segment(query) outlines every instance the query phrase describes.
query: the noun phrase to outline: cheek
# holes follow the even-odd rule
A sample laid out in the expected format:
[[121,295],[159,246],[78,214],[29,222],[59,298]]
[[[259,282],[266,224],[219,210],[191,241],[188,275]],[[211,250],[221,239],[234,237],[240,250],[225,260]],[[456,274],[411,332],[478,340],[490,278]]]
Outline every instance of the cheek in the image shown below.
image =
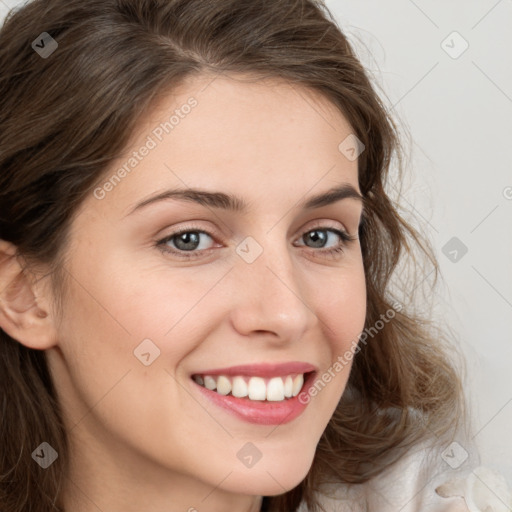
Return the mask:
[[324,288],[324,293],[318,293],[317,300],[319,305],[318,314],[330,351],[328,358],[328,366],[323,368],[317,377],[313,394],[321,393],[330,396],[323,404],[329,404],[331,414],[332,414],[346,386],[352,366],[355,351],[359,341],[360,335],[364,328],[366,316],[366,286],[363,265],[353,267],[350,272],[340,274],[339,278],[330,280],[330,286]]
[[366,315],[366,286],[364,270],[362,263],[350,267],[336,275],[332,275],[329,279],[323,282],[323,287],[316,292],[317,314],[324,328],[324,335],[330,342],[333,360],[342,354],[356,343],[364,326]]
[[[73,277],[69,284],[62,324],[59,334],[60,343],[65,362],[57,371],[63,388],[74,389],[74,395],[65,391],[67,405],[74,423],[101,400],[98,409],[117,422],[114,412],[123,404],[129,409],[131,403],[140,405],[152,403],[146,398],[158,389],[161,397],[165,396],[168,404],[179,404],[180,399],[172,376],[180,363],[204,341],[219,310],[215,308],[215,285],[225,273],[227,269],[215,268],[200,275],[193,268],[172,270],[163,266],[146,267],[132,259],[117,257],[115,251],[110,250],[91,252],[89,260],[75,258],[69,270]],[[151,411],[148,406],[147,418],[151,418],[156,407]],[[99,252],[108,256],[98,258]],[[102,405],[108,403],[110,410]]]
[[[199,438],[208,435],[199,428],[192,428],[195,418],[204,418],[205,410],[187,395],[174,377],[175,369],[192,349],[201,339],[189,328],[194,324],[193,315],[187,316],[188,312],[212,283],[206,282],[193,289],[184,286],[181,295],[176,289],[181,283],[167,282],[131,268],[111,265],[103,261],[104,266],[84,265],[82,274],[74,270],[74,279],[70,285],[59,335],[64,361],[54,360],[53,368],[61,401],[75,439],[87,439],[90,432],[107,445],[114,439],[125,443],[133,449],[141,449],[152,458],[172,467],[175,462],[183,459],[186,450],[180,446],[194,446]],[[221,430],[214,421],[211,426],[214,435],[222,436]],[[189,464],[186,468],[174,467],[192,472],[197,469]],[[88,270],[94,266],[97,270],[93,273]]]
[[[87,333],[91,344],[98,343],[116,346],[124,350],[117,355],[122,358],[125,351],[129,355],[145,338],[164,341],[174,338],[172,347],[178,357],[181,346],[186,351],[186,338],[180,336],[176,339],[175,333],[179,332],[184,324],[189,328],[200,303],[207,295],[215,295],[215,285],[227,270],[219,268],[201,272],[193,268],[171,268],[161,263],[149,265],[126,254],[117,254],[113,248],[108,247],[100,252],[107,256],[99,258],[97,254],[91,256],[98,262],[76,262],[73,272],[76,277],[72,283],[73,295],[68,316],[73,325],[81,325],[79,332]],[[188,338],[192,338],[193,334],[189,332]]]

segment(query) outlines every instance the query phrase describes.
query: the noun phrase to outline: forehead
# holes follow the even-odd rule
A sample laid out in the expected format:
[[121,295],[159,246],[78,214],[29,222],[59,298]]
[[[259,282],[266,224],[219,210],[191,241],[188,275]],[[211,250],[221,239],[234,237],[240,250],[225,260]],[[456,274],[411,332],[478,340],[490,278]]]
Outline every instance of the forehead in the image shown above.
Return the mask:
[[279,78],[258,79],[244,75],[199,75],[190,77],[171,93],[159,95],[148,115],[134,135],[139,143],[148,132],[154,133],[157,139],[163,138],[164,145],[170,150],[173,144],[178,151],[177,142],[182,149],[201,148],[206,150],[212,147],[227,148],[233,153],[244,143],[243,150],[247,153],[252,148],[255,154],[259,144],[271,148],[280,147],[283,154],[291,149],[296,150],[321,143],[318,150],[338,141],[339,137],[353,132],[349,122],[335,105],[317,91]]
[[275,191],[276,199],[283,198],[283,192],[298,198],[308,190],[318,186],[317,192],[342,183],[352,183],[357,190],[357,161],[347,160],[338,147],[353,131],[348,121],[336,107],[318,92],[278,79],[257,80],[240,75],[224,76],[201,75],[190,77],[171,93],[160,94],[133,134],[122,156],[111,165],[103,177],[103,183],[123,168],[122,179],[115,179],[108,196],[109,202],[125,202],[125,209],[145,196],[172,187],[197,187],[216,190],[227,189],[251,201],[251,195],[262,199]]

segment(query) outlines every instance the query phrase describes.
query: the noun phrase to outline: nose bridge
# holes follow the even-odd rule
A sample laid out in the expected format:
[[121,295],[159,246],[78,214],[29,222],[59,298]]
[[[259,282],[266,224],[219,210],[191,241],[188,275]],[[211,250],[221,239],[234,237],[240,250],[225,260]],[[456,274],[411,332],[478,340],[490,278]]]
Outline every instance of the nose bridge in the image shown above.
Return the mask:
[[304,332],[313,327],[318,320],[313,310],[313,306],[307,303],[307,298],[295,272],[293,259],[290,254],[288,244],[276,233],[261,236],[262,244],[253,237],[247,237],[235,248],[239,258],[236,263],[236,276],[239,286],[234,315],[237,329],[247,334],[251,331],[270,331],[285,339],[300,337]]

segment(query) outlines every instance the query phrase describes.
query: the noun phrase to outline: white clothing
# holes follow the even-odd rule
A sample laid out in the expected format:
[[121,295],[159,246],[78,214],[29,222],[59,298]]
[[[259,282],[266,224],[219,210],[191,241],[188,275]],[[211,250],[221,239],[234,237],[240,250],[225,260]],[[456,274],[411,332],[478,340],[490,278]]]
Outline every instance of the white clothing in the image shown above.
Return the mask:
[[[326,512],[512,512],[512,494],[503,477],[490,469],[480,466],[473,461],[478,456],[471,456],[456,443],[453,449],[448,448],[442,452],[422,447],[410,452],[388,470],[364,484],[349,485],[345,484],[324,486],[324,490],[319,499]],[[309,512],[303,502],[298,512]],[[462,453],[467,459],[464,463],[459,463]]]

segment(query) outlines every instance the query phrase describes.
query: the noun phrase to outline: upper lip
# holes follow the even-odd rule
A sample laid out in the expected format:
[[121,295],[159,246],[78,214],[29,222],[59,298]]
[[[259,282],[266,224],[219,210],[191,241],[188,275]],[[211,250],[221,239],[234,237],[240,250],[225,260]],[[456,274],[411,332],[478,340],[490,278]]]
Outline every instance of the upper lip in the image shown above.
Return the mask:
[[318,370],[315,366],[309,363],[301,362],[287,362],[285,363],[269,363],[253,364],[233,366],[226,368],[222,368],[212,369],[194,373],[194,375],[229,375],[234,376],[241,375],[248,376],[269,377],[267,378],[283,376],[294,374],[301,374]]

